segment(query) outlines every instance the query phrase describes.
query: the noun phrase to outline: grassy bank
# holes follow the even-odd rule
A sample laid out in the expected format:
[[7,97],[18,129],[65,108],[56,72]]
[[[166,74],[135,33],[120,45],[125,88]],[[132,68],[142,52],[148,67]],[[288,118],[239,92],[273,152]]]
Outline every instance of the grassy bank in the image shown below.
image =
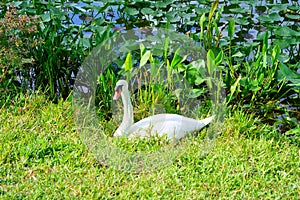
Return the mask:
[[199,156],[200,148],[197,143],[200,139],[195,137],[195,143],[187,154],[177,159],[170,167],[147,174],[130,174],[107,167],[103,167],[86,149],[74,127],[71,103],[67,101],[56,104],[48,102],[41,96],[27,98],[18,106],[14,105],[8,108],[2,108],[0,114],[0,197],[4,199],[67,199],[71,198],[86,199],[106,198],[129,199],[137,198],[144,199],[156,199],[160,198],[177,199],[198,199],[204,198],[239,199],[243,198],[250,199],[274,199],[278,198],[295,199],[300,195],[300,150],[286,138],[281,136],[271,127],[264,125],[260,121],[237,111],[226,119],[224,132],[217,140],[215,146],[207,156]]

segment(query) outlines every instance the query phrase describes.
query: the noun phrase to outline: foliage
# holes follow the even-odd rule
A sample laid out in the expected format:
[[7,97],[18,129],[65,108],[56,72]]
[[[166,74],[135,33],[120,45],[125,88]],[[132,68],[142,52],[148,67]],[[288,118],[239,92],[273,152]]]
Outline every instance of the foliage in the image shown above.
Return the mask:
[[[300,51],[299,2],[294,1],[272,4],[267,2],[263,5],[258,1],[244,1],[241,8],[241,1],[213,2],[204,0],[192,1],[167,0],[163,1],[142,0],[66,1],[28,1],[2,1],[0,13],[1,22],[0,33],[1,50],[0,93],[1,104],[8,101],[5,107],[0,107],[0,196],[5,199],[42,198],[118,198],[122,199],[135,198],[167,198],[182,199],[198,197],[212,199],[219,198],[290,199],[300,195],[299,170],[299,75],[298,71]],[[203,154],[201,143],[206,130],[200,133],[199,137],[187,138],[191,143],[188,153],[177,158],[170,167],[155,171],[151,174],[130,174],[110,168],[90,155],[75,130],[72,118],[71,105],[68,99],[65,101],[58,96],[67,97],[72,88],[76,73],[82,62],[93,47],[110,37],[113,31],[145,26],[153,26],[173,28],[188,35],[203,46],[207,51],[207,70],[210,75],[224,77],[224,82],[214,85],[226,88],[229,110],[222,134],[216,141],[209,154]],[[109,120],[111,115],[112,94],[116,81],[125,74],[128,78],[141,71],[152,70],[152,75],[158,75],[157,66],[166,66],[167,85],[157,84],[154,77],[149,78],[153,84],[143,85],[133,94],[135,113],[138,119],[161,110],[156,105],[163,105],[168,112],[178,112],[184,110],[184,105],[178,107],[179,97],[165,85],[171,87],[173,75],[180,73],[192,87],[192,98],[207,99],[207,89],[214,86],[202,76],[203,71],[187,61],[178,48],[172,55],[167,50],[167,41],[162,56],[155,56],[153,49],[146,49],[141,46],[138,52],[134,51],[118,61],[123,67],[109,66],[105,72],[99,76],[96,101],[97,111],[101,119]],[[163,140],[138,141],[137,143],[119,140],[121,146],[133,151],[140,150],[148,152],[164,144]],[[40,88],[52,98],[57,100],[56,105],[39,95],[28,97],[29,93],[21,93],[16,97],[12,96],[29,87]],[[106,120],[107,135],[111,135],[118,125]],[[14,3],[14,9],[8,9],[8,2]],[[143,82],[148,76],[138,76]],[[273,126],[264,123],[275,122]],[[217,69],[221,74],[213,73]],[[205,114],[210,111],[200,111]],[[261,116],[260,120],[254,116]]]
[[[51,1],[47,2],[41,1],[24,1],[20,2],[13,2],[13,3],[20,13],[25,13],[28,15],[36,15],[40,16],[41,23],[38,27],[38,31],[35,32],[34,37],[37,42],[34,48],[29,48],[28,56],[35,61],[27,68],[27,73],[31,72],[34,76],[35,85],[48,94],[50,99],[56,99],[60,97],[66,98],[69,94],[73,86],[76,74],[86,55],[88,54],[92,47],[98,44],[110,35],[109,27],[99,27],[103,23],[98,20],[93,21],[93,25],[91,26],[92,22],[86,21],[79,25],[74,23],[73,19],[75,15],[84,14],[86,11],[72,4],[62,1]],[[91,33],[91,37],[85,37],[85,33]],[[34,46],[31,44],[26,47]]]
[[101,119],[105,118],[104,119],[108,120],[112,118],[112,116],[113,92],[115,88],[116,83],[118,79],[118,76],[115,69],[112,67],[108,67],[99,77],[98,79],[97,86],[95,93],[96,93],[95,99],[95,103],[97,112],[97,114]]
[[[274,110],[277,110],[279,102],[294,94],[299,94],[299,74],[294,71],[299,64],[294,58],[299,57],[297,48],[299,47],[298,34],[294,32],[289,27],[296,29],[300,28],[292,22],[277,27],[275,32],[273,32],[274,26],[270,27],[266,24],[267,30],[259,31],[256,42],[248,41],[245,37],[244,39],[238,34],[244,34],[244,29],[240,19],[228,18],[229,13],[221,9],[213,15],[217,2],[214,2],[206,19],[207,14],[203,14],[199,23],[201,30],[198,37],[196,34],[191,34],[192,38],[203,42],[203,43],[208,50],[207,67],[213,63],[217,63],[218,69],[222,70],[224,75],[224,82],[227,89],[227,102],[230,107],[235,108],[248,108],[251,112],[255,111],[259,115],[265,117],[265,122],[274,123],[276,119],[274,121]],[[219,30],[222,24],[219,18],[228,19],[227,28],[226,32],[228,36],[223,37],[222,30]],[[295,107],[299,111],[299,104],[289,101],[291,107]],[[289,45],[283,46],[280,42],[284,37]],[[289,109],[287,112],[297,118],[297,114]],[[233,12],[237,14],[244,11],[238,8]],[[245,17],[244,21],[245,25],[250,23],[245,23],[251,18]],[[271,17],[269,23],[278,20]],[[283,34],[280,30],[285,32],[289,29],[289,34]],[[291,43],[290,37],[296,37]],[[281,10],[288,8],[273,8]],[[252,23],[251,27],[255,27],[255,23]],[[264,21],[260,16],[258,19]],[[289,52],[288,56],[285,52]],[[290,129],[293,127],[288,125]]]
[[36,16],[31,17],[25,14],[23,15],[19,15],[15,7],[11,7],[6,13],[3,19],[0,19],[0,65],[0,106],[7,100],[11,98],[21,92],[24,92],[32,87],[33,87],[33,78],[30,70],[30,66],[35,62],[35,60],[30,53],[31,49],[35,49],[38,44],[38,40],[34,36],[38,30],[39,20]]
[[[196,41],[200,42],[209,53],[207,61],[214,63],[218,70],[222,70],[227,94],[228,105],[232,107],[246,107],[256,111],[260,115],[273,122],[272,118],[277,117],[272,111],[276,110],[282,99],[286,99],[297,93],[299,98],[299,81],[297,70],[299,66],[300,46],[299,23],[299,2],[293,1],[274,4],[267,2],[263,6],[257,1],[243,1],[242,8],[240,5],[241,1],[221,2],[217,1],[182,1],[170,0],[159,2],[150,0],[144,1],[137,0],[103,1],[75,1],[71,2],[61,1],[8,1],[1,1],[0,17],[4,17],[7,10],[7,3],[12,2],[20,13],[29,16],[39,15],[42,22],[33,37],[39,42],[27,46],[36,46],[28,51],[26,58],[35,61],[26,64],[26,70],[23,74],[33,74],[36,88],[40,88],[47,92],[52,99],[68,96],[73,87],[75,77],[79,67],[92,48],[99,44],[111,35],[113,31],[149,26],[172,28],[187,34]],[[204,97],[202,78],[191,64],[179,65],[179,70],[193,87],[196,92]],[[107,88],[103,82],[99,82],[100,87],[98,91],[107,93],[113,89],[113,81],[121,76],[118,70],[107,72],[113,80]],[[111,99],[104,97],[98,105],[110,116],[110,109]],[[11,77],[4,83],[12,85]],[[299,109],[299,105],[293,102],[292,107]],[[101,77],[101,81],[108,80],[108,77]],[[19,63],[12,59],[14,66]],[[297,116],[292,112],[288,111],[293,117]],[[21,85],[28,85],[24,81]],[[141,59],[135,59],[137,63]],[[1,54],[5,53],[1,49]]]

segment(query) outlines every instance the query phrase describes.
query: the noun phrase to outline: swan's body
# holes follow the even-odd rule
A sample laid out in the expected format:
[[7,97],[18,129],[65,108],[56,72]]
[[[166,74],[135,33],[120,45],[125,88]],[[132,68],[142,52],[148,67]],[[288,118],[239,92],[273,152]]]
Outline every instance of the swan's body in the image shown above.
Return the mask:
[[129,137],[148,137],[152,135],[157,136],[155,135],[161,136],[166,134],[169,139],[174,138],[179,139],[183,137],[186,133],[202,129],[206,125],[210,123],[213,120],[214,116],[201,120],[197,120],[179,115],[175,114],[159,114],[142,119],[138,122],[134,123],[133,118],[133,110],[129,95],[127,82],[124,80],[119,80],[116,85],[115,91],[114,100],[117,100],[121,94],[124,107],[124,111],[123,120],[121,124],[114,134],[114,136],[119,136],[126,135]]

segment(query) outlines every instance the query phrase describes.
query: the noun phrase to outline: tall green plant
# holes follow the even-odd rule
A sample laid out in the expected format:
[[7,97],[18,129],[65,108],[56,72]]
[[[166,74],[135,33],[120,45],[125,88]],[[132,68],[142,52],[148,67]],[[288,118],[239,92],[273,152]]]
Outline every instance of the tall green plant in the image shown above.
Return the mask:
[[253,61],[245,61],[244,64],[237,64],[233,65],[234,71],[232,74],[230,69],[228,69],[225,82],[230,89],[230,95],[228,99],[232,103],[236,103],[240,104],[244,106],[251,106],[252,108],[261,109],[261,106],[268,104],[273,101],[279,100],[284,94],[284,81],[277,81],[276,75],[278,70],[279,62],[280,49],[278,45],[275,45],[270,52],[268,41],[268,34],[266,31],[264,38],[262,47],[258,50],[256,55]]
[[206,50],[212,49],[215,51],[219,51],[219,41],[222,35],[222,34],[219,30],[218,26],[220,19],[221,14],[222,12],[222,8],[218,10],[219,2],[220,1],[214,1],[211,5],[210,12],[209,10],[208,17],[206,13],[203,13],[199,21],[200,29],[200,34],[199,38],[202,43],[203,41],[204,46]]

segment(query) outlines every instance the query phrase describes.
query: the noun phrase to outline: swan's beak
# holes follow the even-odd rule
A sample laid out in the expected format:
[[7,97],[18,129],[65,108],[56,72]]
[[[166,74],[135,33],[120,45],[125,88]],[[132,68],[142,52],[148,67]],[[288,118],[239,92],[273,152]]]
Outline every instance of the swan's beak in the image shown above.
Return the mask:
[[115,92],[113,99],[114,100],[118,100],[121,94],[122,90],[121,89],[117,89]]

